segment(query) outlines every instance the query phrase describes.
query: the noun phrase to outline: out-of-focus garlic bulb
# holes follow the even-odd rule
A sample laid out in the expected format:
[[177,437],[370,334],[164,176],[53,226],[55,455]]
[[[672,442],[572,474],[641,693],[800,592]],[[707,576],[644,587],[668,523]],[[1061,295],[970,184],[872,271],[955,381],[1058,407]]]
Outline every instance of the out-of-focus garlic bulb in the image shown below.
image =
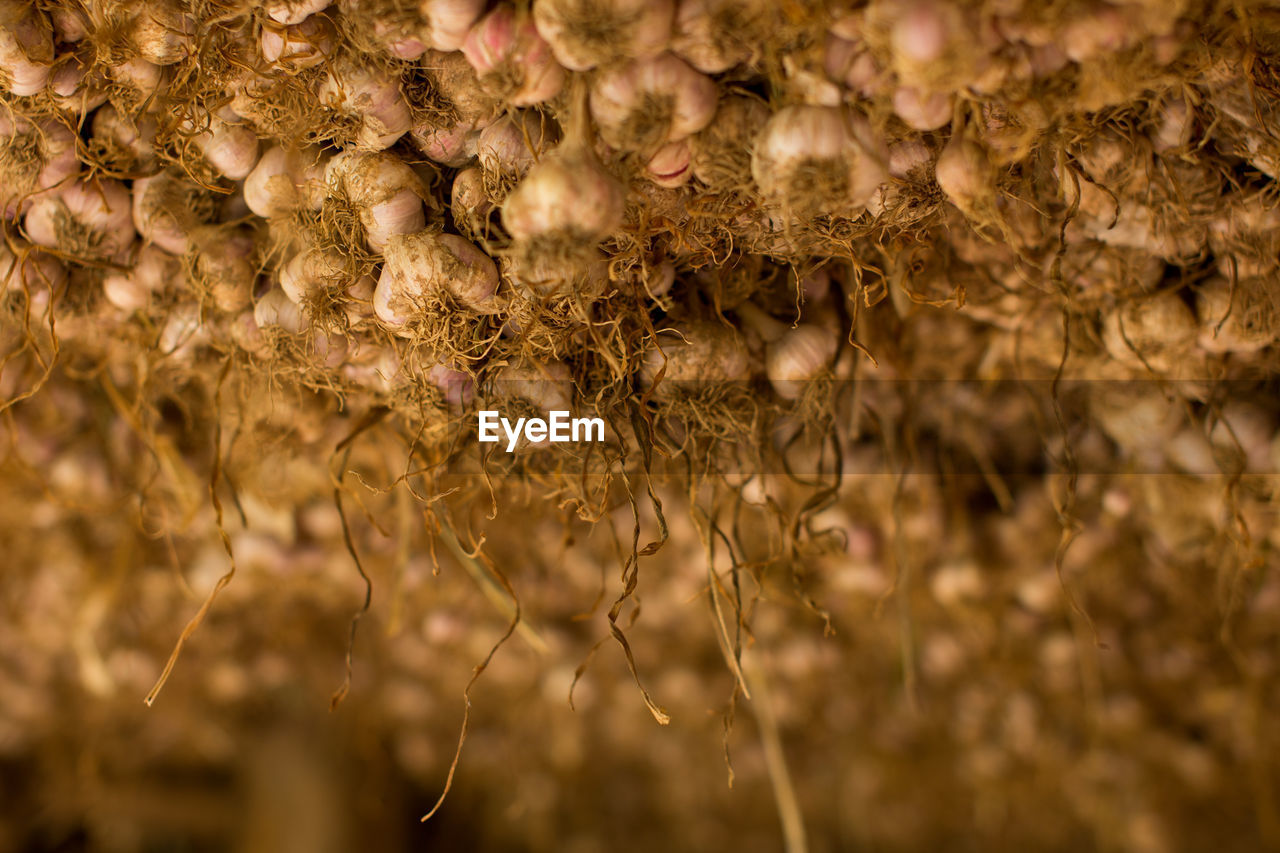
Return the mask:
[[657,380],[658,374],[662,371],[661,387],[669,393],[677,389],[696,390],[700,384],[744,381],[749,378],[751,371],[750,353],[742,336],[721,322],[713,320],[698,320],[658,331],[658,340],[651,342],[644,356],[639,376],[641,387],[650,389]]
[[183,273],[179,259],[154,246],[142,245],[139,250],[132,266],[128,271],[112,271],[103,278],[103,294],[111,304],[123,311],[132,312],[144,309],[149,305],[152,295],[182,280]]
[[802,324],[789,330],[767,347],[766,362],[766,373],[776,393],[784,399],[793,400],[803,396],[806,387],[826,371],[834,358],[838,347],[839,335],[828,328],[813,324]]
[[714,82],[671,53],[665,53],[655,58],[636,61],[600,73],[593,82],[590,93],[590,110],[597,122],[600,135],[610,146],[620,150],[653,151],[669,142],[680,140],[706,127],[716,110],[718,92]]
[[888,153],[878,151],[864,118],[842,108],[801,105],[783,108],[772,116],[757,138],[751,164],[753,178],[766,199],[802,216],[820,212],[855,217],[863,210],[887,175],[884,163]]
[[198,227],[191,232],[188,254],[183,259],[189,283],[205,296],[218,311],[237,312],[250,305],[258,271],[257,248],[251,231],[241,226],[212,225]]
[[494,9],[471,28],[462,47],[462,51],[478,75],[481,83],[498,99],[516,107],[532,106],[549,100],[559,93],[565,81],[565,69],[556,61],[547,44],[539,35],[531,20],[506,5]]
[[646,163],[646,176],[660,186],[671,188],[683,186],[692,178],[691,168],[692,154],[688,138],[663,145]]
[[722,73],[739,64],[751,59],[762,34],[761,30],[767,26],[769,5],[759,0],[679,0],[675,16],[671,50],[699,71],[708,74]]
[[533,7],[534,21],[540,35],[547,41],[560,64],[571,70],[582,71],[630,59],[654,58],[665,50],[670,40],[675,9],[673,0],[535,0]]
[[495,121],[481,132],[477,144],[477,152],[489,197],[498,203],[505,199],[508,189],[525,176],[529,170],[559,139],[559,128],[552,119],[535,111],[522,111]]
[[517,241],[565,241],[579,245],[592,245],[610,234],[621,224],[624,200],[622,187],[614,177],[607,173],[589,152],[575,145],[559,148],[532,168],[526,177],[509,195],[502,207],[504,225]]

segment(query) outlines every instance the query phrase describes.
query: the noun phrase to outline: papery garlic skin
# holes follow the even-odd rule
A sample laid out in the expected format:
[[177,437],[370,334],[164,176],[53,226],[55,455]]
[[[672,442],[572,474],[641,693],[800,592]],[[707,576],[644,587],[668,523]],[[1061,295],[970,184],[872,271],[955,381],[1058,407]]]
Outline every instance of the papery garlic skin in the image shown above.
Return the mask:
[[291,71],[300,71],[323,63],[333,52],[336,45],[337,34],[332,23],[324,17],[310,17],[294,25],[264,24],[259,41],[261,55],[270,63],[277,64]]
[[808,384],[820,376],[834,358],[838,347],[838,335],[830,329],[811,324],[802,324],[786,331],[780,338],[768,347],[766,357],[766,373],[775,392],[783,399],[794,400],[802,397]]
[[696,320],[674,328],[659,330],[657,339],[651,342],[643,357],[638,377],[640,388],[651,389],[658,381],[658,374],[663,375],[658,387],[663,397],[683,387],[696,389],[699,383],[736,382],[749,378],[751,371],[750,352],[742,336],[721,322],[712,320]]
[[506,228],[517,241],[529,241],[546,237],[565,237],[579,243],[593,243],[611,234],[622,222],[624,199],[622,186],[584,151],[558,149],[531,169],[527,176],[508,196],[502,207],[502,219]]
[[494,299],[499,283],[497,269],[492,260],[473,244],[458,236],[425,231],[420,233],[393,237],[387,246],[383,268],[373,299],[374,311],[382,322],[398,334],[411,335],[410,319],[431,301],[450,294],[471,310],[486,314],[498,309]]
[[331,5],[332,0],[269,0],[264,5],[268,15],[271,19],[280,24],[290,26],[299,24],[309,17],[323,11]]
[[210,116],[208,128],[195,135],[192,139],[209,164],[218,173],[232,180],[243,180],[250,174],[259,159],[260,147],[256,133],[247,125],[228,121],[227,116],[236,117],[228,110],[224,109],[217,114]]
[[395,155],[388,152],[357,152],[342,153],[330,160],[326,168],[326,180],[332,192],[339,192],[344,199],[357,208],[369,247],[376,252],[382,252],[392,236],[414,233],[423,229],[426,223],[423,201],[427,194],[415,172]]
[[385,73],[367,68],[347,66],[326,75],[319,88],[318,95],[322,103],[334,110],[359,117],[362,124],[349,146],[359,150],[378,151],[388,148],[410,130],[412,123],[409,107],[401,92],[398,79]]
[[593,81],[589,99],[592,116],[596,119],[600,136],[611,146],[620,150],[653,150],[669,142],[680,140],[706,127],[716,111],[718,90],[714,82],[671,53],[665,53],[653,59],[636,61],[601,73]]
[[512,8],[504,5],[494,9],[471,28],[462,46],[463,53],[476,72],[481,82],[503,101],[515,107],[526,107],[547,101],[559,94],[566,79],[565,69],[555,60],[548,44],[541,37],[530,19],[518,16]]
[[196,27],[194,19],[177,0],[148,0],[135,15],[131,28],[130,36],[140,58],[158,66],[173,65],[186,59],[193,52]]
[[760,25],[768,6],[758,0],[679,0],[675,16],[671,50],[699,71],[708,74],[722,73],[752,58],[754,29]]
[[691,166],[692,154],[688,139],[684,139],[664,145],[646,162],[646,173],[648,178],[660,186],[674,188],[687,184],[692,176]]
[[305,208],[318,209],[323,200],[325,187],[324,174],[327,162],[320,150],[315,148],[296,150],[275,146],[265,152],[245,180],[242,191],[245,202],[251,212],[263,218],[277,217]]
[[31,4],[17,0],[0,0],[0,84],[14,96],[23,97],[39,94],[49,80],[54,56],[51,24],[43,12]]
[[429,43],[431,48],[440,51],[456,51],[462,48],[469,31],[484,12],[486,0],[419,0],[419,8],[422,14],[430,23]]
[[31,241],[35,244],[97,259],[111,259],[119,257],[131,244],[136,234],[130,214],[130,193],[122,183],[111,180],[95,180],[90,182],[74,181],[55,195],[42,197],[34,201],[24,220],[24,230]]
[[281,289],[277,287],[268,291],[258,300],[253,309],[253,319],[260,328],[277,327],[290,334],[300,333],[306,326],[301,310],[298,305],[287,297]]
[[183,275],[180,260],[155,246],[143,245],[139,250],[132,267],[127,271],[109,273],[103,280],[104,295],[111,304],[123,311],[132,312],[145,309],[150,303],[152,295],[182,280]]
[[559,63],[569,70],[582,71],[630,59],[654,58],[665,50],[670,40],[675,8],[674,0],[535,0],[533,7],[534,22],[541,37],[547,41]]
[[865,209],[877,189],[888,177],[878,152],[872,152],[869,131],[860,128],[866,122],[843,108],[799,105],[783,108],[772,116],[757,138],[751,164],[753,178],[766,199],[804,215],[816,209],[844,215],[855,215]]

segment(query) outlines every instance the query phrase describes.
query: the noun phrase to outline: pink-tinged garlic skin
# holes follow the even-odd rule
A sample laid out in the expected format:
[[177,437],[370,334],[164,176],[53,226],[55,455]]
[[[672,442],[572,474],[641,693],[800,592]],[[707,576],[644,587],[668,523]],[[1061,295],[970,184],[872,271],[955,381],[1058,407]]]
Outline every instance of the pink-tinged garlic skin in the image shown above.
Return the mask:
[[269,17],[277,23],[288,26],[298,25],[309,17],[328,8],[333,0],[270,0],[263,5]]
[[34,147],[40,168],[33,177],[25,168],[16,174],[0,175],[0,200],[3,204],[4,218],[11,218],[29,209],[31,202],[40,195],[54,193],[79,172],[80,164],[77,156],[75,135],[58,121],[44,121],[34,125],[25,119],[0,110],[0,146],[11,145],[16,150],[20,147]]
[[280,288],[272,288],[258,300],[253,309],[253,318],[259,328],[279,327],[289,334],[296,334],[302,331],[306,324],[299,307],[294,301],[290,300]]
[[155,139],[158,128],[156,119],[146,113],[133,118],[123,117],[112,104],[106,104],[95,112],[92,119],[92,139],[96,146],[113,153],[112,160],[121,150],[131,155],[126,166],[137,171],[145,171],[155,164]]
[[421,13],[430,23],[430,46],[437,51],[456,51],[462,48],[469,31],[483,13],[486,5],[485,0],[420,0],[419,7]]
[[913,87],[901,86],[894,91],[893,100],[894,112],[911,128],[922,131],[938,130],[950,123],[953,113],[953,99],[951,95],[938,93],[926,94]]
[[593,243],[606,237],[621,225],[624,208],[624,192],[619,182],[605,171],[587,152],[558,150],[539,162],[509,195],[502,207],[502,220],[509,233],[518,241],[529,241],[541,237],[566,236],[584,243]]
[[442,363],[437,363],[428,369],[424,377],[444,394],[446,402],[454,409],[460,409],[468,405],[475,399],[475,386],[473,378],[466,373],[452,368]]
[[534,111],[522,111],[502,118],[482,130],[477,143],[477,155],[486,178],[493,180],[522,178],[529,170],[559,139],[559,129],[553,120]]
[[256,134],[248,125],[230,123],[219,115],[211,116],[210,127],[193,138],[195,143],[211,166],[220,174],[232,180],[243,180],[250,174],[257,162],[260,151],[260,145]]
[[448,293],[477,313],[491,313],[498,310],[495,298],[499,283],[497,268],[492,260],[473,244],[458,236],[424,231],[419,233],[394,237],[387,246],[383,268],[374,296],[374,309],[379,318],[396,333],[404,333],[407,322],[429,298]]
[[462,123],[448,127],[440,127],[427,122],[413,127],[412,136],[416,148],[429,159],[443,165],[457,167],[463,165],[476,155],[479,136],[479,132],[472,124]]
[[309,17],[295,25],[284,25],[264,23],[259,42],[261,54],[269,63],[277,64],[289,71],[300,71],[323,63],[335,48],[337,35],[332,23],[325,17]]
[[180,177],[171,172],[163,172],[157,175],[135,180],[132,189],[132,222],[138,233],[146,240],[175,255],[183,255],[187,251],[190,231],[201,223],[201,215],[191,207],[191,187]]
[[[718,90],[714,82],[671,53],[665,53],[655,58],[637,61],[599,74],[593,82],[590,93],[590,110],[597,122],[600,135],[609,145],[618,150],[642,150],[682,139],[706,127],[716,111]],[[638,136],[639,128],[644,128],[644,133]]]
[[102,69],[91,66],[92,56],[81,53],[70,56],[56,66],[48,82],[48,91],[59,108],[78,115],[87,115],[106,103],[107,97]]
[[112,272],[103,279],[104,294],[109,302],[121,310],[130,313],[144,309],[149,305],[152,295],[182,280],[183,273],[178,259],[157,247],[144,245],[139,250],[132,268],[126,272]]
[[0,81],[12,95],[23,97],[34,95],[41,91],[49,80],[54,56],[52,27],[46,15],[33,5],[21,0],[0,0]]
[[833,360],[838,348],[838,333],[818,325],[802,324],[785,332],[781,338],[768,347],[766,357],[766,373],[775,392],[783,399],[794,400],[802,396],[808,384],[820,376]]
[[767,200],[785,205],[794,203],[791,197],[798,183],[806,183],[805,172],[815,162],[824,164],[831,178],[837,182],[832,191],[840,195],[826,200],[829,210],[835,205],[843,206],[845,215],[862,211],[887,177],[887,171],[864,140],[869,135],[860,131],[858,118],[841,108],[803,105],[784,107],[772,116],[757,138],[751,164],[753,178]]
[[414,171],[396,155],[386,152],[346,152],[332,158],[326,169],[326,180],[332,192],[339,192],[358,209],[368,245],[374,252],[383,252],[392,236],[414,233],[423,229],[426,223],[423,202],[426,192]]
[[49,12],[55,43],[74,44],[83,40],[88,34],[88,26],[82,11],[73,7],[56,7]]
[[130,194],[122,183],[111,180],[96,180],[91,182],[73,181],[55,195],[43,197],[34,201],[24,220],[25,231],[33,243],[50,248],[80,252],[97,259],[111,259],[120,256],[131,244],[136,234],[130,215]]
[[383,72],[365,68],[348,66],[339,72],[331,71],[321,84],[318,93],[322,103],[340,112],[359,116],[363,121],[352,146],[358,150],[381,151],[391,146],[410,130],[412,123],[409,107],[400,90],[398,79]]
[[242,190],[245,203],[251,212],[263,218],[272,218],[306,208],[318,209],[323,199],[325,187],[324,174],[326,162],[319,149],[312,148],[297,150],[274,146],[264,153],[246,179]]
[[538,33],[531,19],[517,16],[513,8],[505,5],[493,10],[473,26],[462,45],[462,51],[484,85],[491,86],[493,81],[502,80],[503,72],[519,74],[519,83],[512,91],[497,91],[497,95],[514,107],[531,106],[554,98],[562,90],[566,77],[565,71],[552,54],[550,47]]
[[708,74],[722,73],[752,58],[751,33],[749,28],[763,17],[766,6],[757,0],[679,0],[675,16],[671,50],[699,71]]
[[692,153],[687,138],[663,145],[646,164],[646,174],[649,179],[660,186],[674,188],[687,184],[692,177],[691,165]]
[[535,0],[533,7],[534,22],[541,37],[547,41],[560,64],[573,71],[583,71],[631,59],[647,59],[660,55],[670,42],[675,10],[674,0]]
[[183,61],[193,52],[196,27],[194,20],[177,0],[151,0],[141,7],[133,22],[131,37],[140,57],[144,60],[159,66],[171,65]]

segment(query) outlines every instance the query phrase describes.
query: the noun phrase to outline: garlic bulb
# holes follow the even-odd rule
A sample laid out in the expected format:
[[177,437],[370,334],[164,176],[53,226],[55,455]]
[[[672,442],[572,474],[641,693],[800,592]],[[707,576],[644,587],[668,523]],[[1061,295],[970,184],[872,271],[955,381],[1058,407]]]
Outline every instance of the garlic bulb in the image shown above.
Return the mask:
[[35,197],[55,192],[78,173],[80,166],[77,156],[75,135],[58,121],[45,121],[34,124],[19,116],[0,111],[0,206],[6,219],[28,209]]
[[674,54],[665,53],[655,58],[636,61],[600,73],[593,82],[590,93],[590,113],[597,120],[600,137],[617,150],[653,151],[669,142],[680,140],[706,127],[717,109],[717,87],[711,79],[696,71]]
[[108,302],[123,311],[128,312],[143,310],[149,305],[152,295],[159,292],[169,285],[182,280],[183,273],[179,259],[154,246],[145,245],[140,247],[131,269],[125,272],[111,272],[103,278],[103,291]]
[[258,300],[253,309],[253,318],[258,327],[265,329],[271,327],[278,327],[289,334],[296,334],[302,331],[306,326],[299,306],[291,300],[278,288],[272,288]]
[[837,353],[839,336],[830,329],[811,324],[802,324],[792,329],[788,329],[779,339],[768,346],[766,358],[766,373],[776,393],[783,399],[794,400],[802,396],[808,384],[821,375],[829,366]]
[[585,71],[596,67],[630,59],[654,58],[665,49],[670,41],[674,12],[674,0],[534,0],[533,13],[538,33],[548,42],[559,63],[572,71]]
[[526,177],[509,195],[502,207],[503,224],[517,241],[531,241],[539,239],[564,239],[576,244],[593,244],[612,233],[622,222],[624,200],[623,191],[618,181],[606,172],[590,153],[576,146],[562,146],[532,168]]
[[484,12],[486,0],[419,0],[420,10],[430,23],[431,47],[439,51],[456,51],[462,48],[468,32]]
[[185,175],[171,169],[153,176],[134,180],[132,194],[132,221],[138,233],[146,240],[175,255],[183,255],[187,251],[189,234],[198,225],[212,221],[217,213],[217,206],[210,193],[188,180]]
[[110,180],[95,180],[90,182],[74,181],[55,195],[41,197],[33,202],[24,220],[24,230],[32,243],[78,256],[106,260],[119,258],[134,240],[135,232],[130,216],[130,195],[122,183]]
[[450,210],[459,230],[472,239],[476,239],[486,231],[489,214],[496,209],[485,188],[485,175],[479,167],[470,167],[459,172],[455,177],[451,190]]
[[427,195],[422,183],[412,169],[397,156],[388,152],[371,153],[355,151],[336,155],[326,166],[326,180],[331,193],[335,193],[356,208],[365,231],[366,242],[373,251],[382,252],[393,235],[410,234],[421,230],[426,224],[423,200]]
[[756,46],[764,34],[761,30],[767,25],[768,5],[760,0],[679,0],[675,16],[671,50],[699,71],[708,74],[722,73],[752,58]]
[[244,227],[212,225],[197,227],[190,235],[188,253],[183,260],[190,284],[207,297],[216,309],[226,312],[237,312],[248,307],[251,303],[258,270],[257,248],[251,231]]
[[267,13],[272,20],[280,24],[288,26],[298,25],[311,16],[328,8],[333,0],[269,0],[264,5]]
[[187,58],[194,49],[195,20],[177,0],[149,0],[136,13],[132,22],[130,37],[141,59],[159,66],[176,64]]
[[333,52],[338,38],[333,24],[327,18],[316,16],[307,18],[294,25],[264,23],[259,42],[262,55],[269,63],[278,64],[292,73],[322,64]]
[[688,139],[683,139],[663,145],[646,163],[646,173],[648,178],[660,186],[672,188],[683,186],[692,178],[691,168],[692,154]]
[[953,97],[949,94],[926,94],[913,87],[900,85],[895,91],[893,97],[894,112],[911,128],[927,132],[945,127],[951,120],[953,111]]
[[332,247],[328,248],[312,246],[294,255],[281,269],[279,275],[279,287],[293,302],[303,305],[319,290],[349,281],[352,277],[347,258],[341,250]]
[[552,119],[534,111],[520,111],[496,121],[481,131],[477,143],[477,153],[490,198],[499,202],[505,198],[509,187],[518,182],[547,150],[559,140],[559,129]]
[[106,168],[125,173],[148,171],[156,163],[155,142],[158,126],[155,118],[147,113],[131,118],[124,116],[111,104],[105,104],[93,114],[90,147],[94,160]]
[[513,8],[503,5],[493,10],[471,28],[462,46],[462,51],[478,75],[481,83],[497,98],[516,107],[530,106],[550,100],[560,92],[565,80],[565,70],[552,56],[549,46],[539,35],[531,20],[517,13]]
[[659,339],[651,342],[643,358],[638,380],[643,389],[653,388],[660,371],[663,378],[658,386],[664,395],[680,390],[696,390],[699,384],[743,381],[749,378],[751,371],[750,353],[742,336],[718,320],[697,320],[678,327],[659,330]]
[[245,180],[242,192],[246,205],[255,215],[265,218],[280,216],[303,208],[319,209],[324,197],[326,160],[318,148],[296,150],[275,146],[265,152]]
[[0,0],[0,84],[11,94],[21,97],[35,95],[44,88],[49,79],[54,55],[51,24],[41,9],[23,0]]
[[383,268],[373,299],[375,313],[388,327],[400,334],[411,333],[407,327],[411,319],[433,300],[449,295],[474,311],[485,313],[497,310],[494,299],[499,281],[496,267],[491,259],[473,244],[458,236],[425,231],[393,237],[386,248]]
[[[257,162],[260,151],[257,135],[248,125],[238,122],[239,118],[226,107],[210,117],[208,127],[195,135],[192,139],[209,164],[220,174],[232,180],[243,180],[250,174]],[[190,121],[184,124],[187,130],[195,129]]]
[[1195,317],[1189,307],[1173,291],[1163,291],[1143,298],[1133,299],[1104,314],[1102,336],[1107,353],[1118,361],[1136,368],[1168,371],[1195,346],[1199,332]]
[[411,128],[412,122],[408,105],[401,92],[398,79],[385,72],[357,66],[346,65],[328,72],[319,86],[318,93],[321,103],[338,113],[358,119],[359,127],[353,140],[344,140],[349,146],[368,151],[381,151],[391,146]]
[[1237,280],[1233,288],[1230,278],[1216,276],[1196,286],[1196,310],[1200,323],[1198,343],[1203,350],[1213,353],[1248,353],[1260,351],[1275,342],[1277,335],[1277,323],[1280,319],[1280,301],[1276,297],[1272,278]]
[[818,211],[855,217],[863,210],[887,175],[883,162],[888,154],[875,151],[865,120],[841,108],[802,105],[784,108],[773,115],[758,136],[751,163],[752,175],[766,199],[800,215],[807,215]]

